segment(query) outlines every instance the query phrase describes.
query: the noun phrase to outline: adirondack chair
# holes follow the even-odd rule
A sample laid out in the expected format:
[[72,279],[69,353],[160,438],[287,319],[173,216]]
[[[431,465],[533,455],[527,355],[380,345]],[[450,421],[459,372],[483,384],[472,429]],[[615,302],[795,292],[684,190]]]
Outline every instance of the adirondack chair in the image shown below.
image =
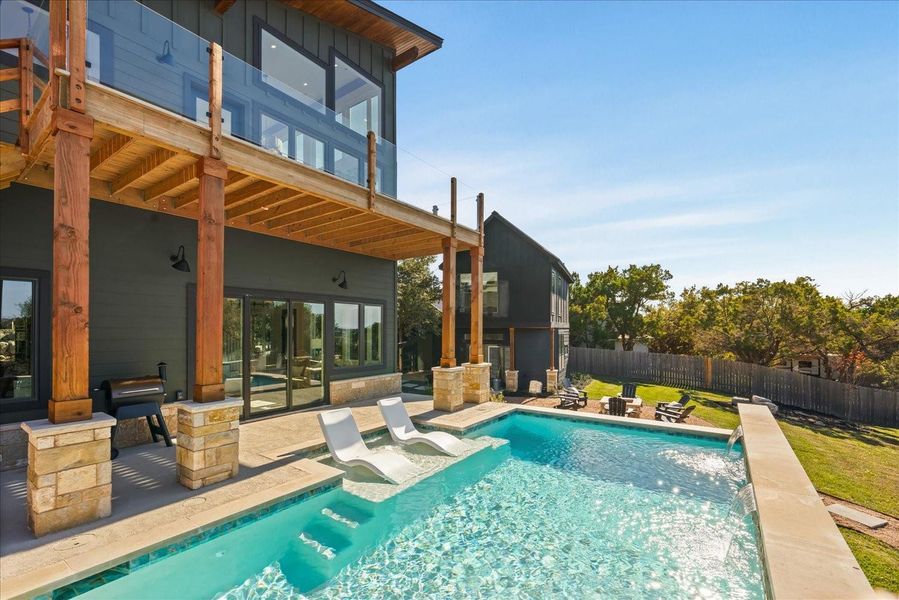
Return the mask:
[[587,406],[587,399],[585,394],[582,396],[576,388],[563,387],[559,389],[558,394],[561,403],[556,408],[577,410]]
[[664,408],[656,408],[655,415],[655,419],[661,421],[675,423],[682,423],[691,412],[695,409],[695,405],[691,405],[680,409],[670,405]]
[[635,410],[627,407],[627,399],[623,397],[613,397],[609,399],[608,414],[614,416],[621,416],[623,417],[630,416]]
[[636,398],[637,396],[636,391],[638,386],[634,383],[623,383],[622,386],[621,398]]

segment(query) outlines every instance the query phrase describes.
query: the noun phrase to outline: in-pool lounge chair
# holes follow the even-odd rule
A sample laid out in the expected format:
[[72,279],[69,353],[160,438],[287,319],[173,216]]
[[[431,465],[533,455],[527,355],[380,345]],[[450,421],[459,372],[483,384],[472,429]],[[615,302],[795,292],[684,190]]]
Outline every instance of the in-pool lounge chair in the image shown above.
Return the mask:
[[319,413],[318,418],[329,450],[335,462],[348,467],[362,466],[369,469],[393,484],[400,484],[417,475],[422,471],[417,466],[404,457],[394,452],[373,452],[365,445],[349,407]]
[[459,456],[466,450],[466,444],[451,434],[437,431],[423,433],[418,431],[413,424],[400,397],[378,400],[378,405],[392,439],[402,445],[421,443],[428,445],[436,450],[451,456]]

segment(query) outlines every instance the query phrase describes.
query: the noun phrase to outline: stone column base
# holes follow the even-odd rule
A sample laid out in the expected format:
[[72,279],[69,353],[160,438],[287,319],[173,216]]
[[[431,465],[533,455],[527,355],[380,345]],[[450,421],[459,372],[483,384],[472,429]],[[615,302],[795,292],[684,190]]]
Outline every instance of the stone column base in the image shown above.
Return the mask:
[[177,459],[177,473],[179,482],[186,487],[193,490],[237,476],[239,468],[239,418],[244,403],[240,398],[228,400],[204,403],[186,402],[178,403],[178,431],[176,455]]
[[28,435],[27,524],[36,537],[63,530],[109,516],[111,512],[111,429],[117,420],[104,413],[94,413],[90,420],[54,424],[45,419],[21,423],[21,427]]
[[518,381],[519,371],[515,370],[505,370],[505,390],[511,392],[516,392],[518,389]]
[[558,370],[554,369],[546,369],[546,392],[549,394],[553,394],[557,392],[558,388]]
[[446,368],[438,367],[432,367],[433,381],[433,406],[435,410],[450,412],[455,412],[463,407],[463,367],[450,367]]
[[479,363],[463,363],[463,398],[464,402],[478,404],[484,403],[490,401],[490,363],[483,362]]

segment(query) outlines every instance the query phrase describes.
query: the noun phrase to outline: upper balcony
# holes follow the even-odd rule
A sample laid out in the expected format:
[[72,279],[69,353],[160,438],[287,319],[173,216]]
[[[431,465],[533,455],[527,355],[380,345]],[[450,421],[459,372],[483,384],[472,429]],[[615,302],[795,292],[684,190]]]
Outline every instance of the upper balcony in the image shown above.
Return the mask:
[[[251,65],[134,0],[88,0],[84,110],[95,122],[91,149],[91,195],[96,198],[196,218],[198,193],[197,158],[210,154],[210,139],[219,135],[211,118],[209,96],[220,97],[220,157],[229,167],[225,198],[227,226],[390,259],[440,253],[442,238],[456,236],[462,249],[480,244],[479,232],[450,220],[397,198],[397,148],[379,134],[384,107],[382,91],[354,73],[352,64],[333,51],[334,69],[327,70],[340,92],[337,112],[322,104],[323,93],[308,95],[295,88],[305,84],[303,71],[280,70],[287,83]],[[33,78],[30,100],[23,92],[18,146],[25,157],[11,173],[7,159],[0,180],[52,187],[53,144],[48,103],[40,82],[49,80],[49,13],[23,0],[1,0],[2,38],[30,40],[27,58],[34,65],[27,77]],[[1,50],[7,64],[18,50]],[[66,81],[69,71],[57,68],[57,76]],[[449,181],[435,174],[435,181],[442,179],[449,198]],[[271,48],[281,42],[272,37]]]

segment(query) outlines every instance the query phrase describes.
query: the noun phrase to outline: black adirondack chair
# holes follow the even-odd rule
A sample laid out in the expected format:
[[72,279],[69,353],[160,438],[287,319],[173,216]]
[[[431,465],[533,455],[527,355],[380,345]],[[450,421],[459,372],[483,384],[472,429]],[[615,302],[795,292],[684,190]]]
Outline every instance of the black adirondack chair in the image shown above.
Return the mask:
[[627,399],[623,397],[613,397],[609,399],[608,415],[626,417],[633,413],[633,409],[627,407]]
[[576,388],[570,387],[572,388],[563,387],[558,390],[558,395],[561,403],[556,407],[558,408],[575,410],[586,407],[587,403],[586,394],[582,395]]
[[661,421],[675,423],[682,423],[691,412],[695,409],[695,405],[679,408],[670,405],[663,408],[656,408],[655,415],[655,419]]
[[623,383],[622,386],[621,398],[635,398],[638,396],[636,395],[637,385],[634,383]]

